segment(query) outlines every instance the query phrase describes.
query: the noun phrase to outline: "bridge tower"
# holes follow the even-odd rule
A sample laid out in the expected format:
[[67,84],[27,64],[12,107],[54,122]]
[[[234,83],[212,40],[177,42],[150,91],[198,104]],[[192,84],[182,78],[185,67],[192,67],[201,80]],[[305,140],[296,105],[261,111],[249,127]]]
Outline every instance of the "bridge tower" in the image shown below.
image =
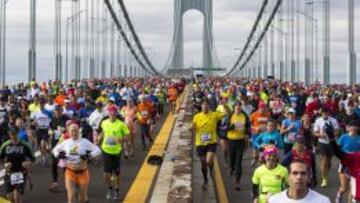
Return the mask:
[[173,49],[170,58],[169,69],[184,69],[184,58],[183,19],[183,15],[189,10],[194,9],[199,11],[203,14],[204,18],[203,31],[203,67],[209,68],[213,66],[213,44],[212,21],[213,16],[212,9],[212,0],[174,0],[175,5],[174,8],[174,35],[172,43]]

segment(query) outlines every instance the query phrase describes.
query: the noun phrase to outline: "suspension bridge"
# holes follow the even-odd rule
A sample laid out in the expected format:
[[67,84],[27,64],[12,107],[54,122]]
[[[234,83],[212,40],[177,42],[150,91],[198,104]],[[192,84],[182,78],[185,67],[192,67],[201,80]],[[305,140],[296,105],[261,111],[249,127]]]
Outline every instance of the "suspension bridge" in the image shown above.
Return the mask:
[[[245,39],[242,43],[234,41],[236,53],[232,64],[224,64],[218,54],[223,50],[217,49],[214,22],[214,0],[173,0],[173,36],[168,43],[170,48],[160,68],[143,43],[126,1],[122,0],[52,0],[51,10],[40,10],[38,5],[43,2],[36,0],[27,0],[27,11],[15,11],[28,13],[29,18],[16,20],[24,27],[28,27],[27,54],[17,55],[17,59],[9,59],[8,51],[17,47],[9,47],[7,41],[11,37],[8,33],[9,21],[8,14],[13,0],[0,0],[0,82],[1,88],[14,83],[9,60],[26,60],[27,67],[21,67],[21,75],[27,78],[19,82],[30,83],[46,74],[46,78],[68,84],[72,81],[119,78],[159,78],[186,77],[198,71],[207,76],[254,78],[264,79],[270,77],[283,81],[308,85],[319,83],[325,85],[330,85],[335,74],[331,74],[333,69],[332,58],[337,53],[331,53],[331,13],[333,6],[342,6],[347,9],[347,29],[342,31],[347,33],[346,54],[346,62],[340,72],[346,72],[346,85],[354,85],[360,80],[357,76],[355,18],[356,1],[352,0],[341,1],[319,0],[261,0],[253,1],[257,6],[256,15],[252,22]],[[161,117],[153,132],[157,135],[155,142],[164,147],[164,150],[154,149],[156,153],[170,153],[172,158],[180,156],[179,160],[191,165],[194,170],[188,171],[182,168],[175,172],[178,162],[165,159],[162,166],[150,166],[145,163],[151,151],[142,151],[132,160],[123,162],[123,178],[120,189],[123,202],[172,202],[179,199],[198,202],[250,202],[250,185],[242,185],[243,190],[238,193],[231,193],[231,182],[227,181],[223,160],[219,158],[215,165],[216,171],[214,185],[209,191],[200,190],[201,180],[195,170],[200,171],[199,161],[194,157],[190,163],[185,160],[186,156],[177,151],[172,152],[170,146],[178,147],[186,136],[182,125],[186,123],[187,101],[183,99],[178,117],[183,119],[166,120],[169,117]],[[184,62],[184,14],[190,10],[198,10],[203,18],[202,31],[202,63],[196,68],[186,66]],[[24,196],[24,202],[64,202],[66,198],[64,191],[56,194],[49,194],[41,187],[49,183],[50,171],[42,166],[34,166],[33,176],[35,188]],[[89,196],[92,202],[105,202],[104,195],[106,188],[102,186],[101,167],[92,165],[92,183],[89,188]],[[44,12],[52,13],[53,19],[48,20],[54,28],[51,40],[39,38],[39,23],[36,19]],[[52,61],[53,75],[40,71],[39,65],[43,59],[38,50],[44,43],[53,50],[46,59]],[[245,182],[250,183],[251,170],[250,163],[245,162]],[[332,196],[336,193],[336,186],[320,189],[322,193]],[[331,171],[333,182],[336,171]],[[170,132],[165,132],[164,129],[174,129]],[[238,0],[240,4],[247,1]]]

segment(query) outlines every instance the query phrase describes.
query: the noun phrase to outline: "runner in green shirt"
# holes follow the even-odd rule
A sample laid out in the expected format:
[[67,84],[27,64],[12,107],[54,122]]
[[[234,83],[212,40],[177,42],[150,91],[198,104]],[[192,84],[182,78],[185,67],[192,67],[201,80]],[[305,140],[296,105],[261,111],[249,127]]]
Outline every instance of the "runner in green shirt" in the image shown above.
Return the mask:
[[279,158],[278,156],[279,152],[277,148],[273,146],[270,146],[264,149],[262,159],[263,157],[264,164],[260,166],[255,170],[252,178],[253,188],[253,193],[254,203],[266,203],[270,196],[280,192],[284,189],[284,186],[287,181],[288,176],[288,172],[286,168],[279,164]]

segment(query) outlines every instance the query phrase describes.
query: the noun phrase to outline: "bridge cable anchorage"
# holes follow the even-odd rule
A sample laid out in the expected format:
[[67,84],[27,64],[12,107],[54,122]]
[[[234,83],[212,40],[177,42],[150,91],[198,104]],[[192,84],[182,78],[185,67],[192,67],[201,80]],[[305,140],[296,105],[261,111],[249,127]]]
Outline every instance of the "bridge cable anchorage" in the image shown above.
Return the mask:
[[274,8],[269,19],[268,20],[263,30],[263,31],[258,39],[258,40],[255,45],[253,49],[248,56],[245,61],[240,67],[240,71],[241,70],[245,67],[252,57],[263,39],[267,32],[269,28],[272,23],[273,20],[281,5],[283,0],[278,0],[275,7]]
[[[150,60],[149,59],[144,49],[138,36],[130,19],[128,12],[124,3],[123,0],[118,0],[118,2],[122,11],[123,11],[122,13],[126,22],[127,23],[134,40],[142,56],[150,69],[155,75],[161,75],[154,67]],[[109,0],[105,0],[107,1]]]
[[241,53],[237,60],[230,71],[224,75],[227,76],[228,76],[233,73],[233,72],[240,63],[240,62],[243,58],[246,52],[249,47],[251,41],[254,36],[255,33],[259,25],[260,21],[261,20],[264,13],[266,7],[268,3],[268,0],[264,0],[262,5],[257,16],[254,24],[251,30],[250,34],[247,39],[247,41],[241,52]]
[[[135,50],[130,42],[128,36],[127,38],[126,34],[115,13],[110,2],[110,0],[104,0],[104,2],[106,5],[109,11],[111,16],[117,27],[119,31],[121,36],[125,42],[126,45],[130,51],[133,56],[144,71],[148,71],[148,69],[141,60],[139,56],[136,54]],[[156,72],[150,71],[148,72],[153,72],[154,75],[161,75]]]

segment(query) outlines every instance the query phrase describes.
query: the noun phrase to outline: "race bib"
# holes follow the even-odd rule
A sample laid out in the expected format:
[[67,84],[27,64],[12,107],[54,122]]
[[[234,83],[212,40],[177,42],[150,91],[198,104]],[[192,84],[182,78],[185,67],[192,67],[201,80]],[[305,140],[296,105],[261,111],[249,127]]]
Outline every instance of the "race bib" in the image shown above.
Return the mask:
[[295,142],[296,134],[295,132],[289,132],[288,134],[288,138],[291,142]]
[[204,133],[203,135],[202,133],[200,137],[201,141],[202,142],[209,142],[211,139],[211,134]]
[[148,112],[146,111],[141,111],[142,118],[143,117],[147,117],[148,116]]
[[236,122],[235,125],[235,130],[242,130],[244,127],[244,125],[240,122]]
[[107,145],[116,145],[117,143],[115,137],[111,136],[109,137],[107,137],[106,142]]
[[195,101],[199,103],[201,102],[201,98],[196,98]]
[[10,179],[11,185],[15,185],[19,184],[24,183],[24,176],[22,172],[15,172],[17,173],[13,173],[10,175]]

